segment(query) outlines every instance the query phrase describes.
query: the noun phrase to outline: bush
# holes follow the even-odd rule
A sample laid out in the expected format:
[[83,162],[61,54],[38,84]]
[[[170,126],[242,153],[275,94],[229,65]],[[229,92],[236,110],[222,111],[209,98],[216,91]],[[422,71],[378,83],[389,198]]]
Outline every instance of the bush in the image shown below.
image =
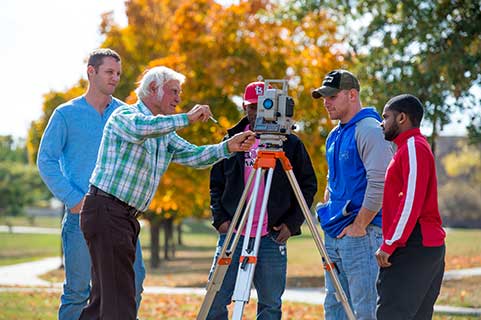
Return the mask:
[[481,188],[478,184],[474,186],[463,181],[457,180],[451,180],[439,189],[439,205],[441,214],[443,217],[445,225],[451,227],[460,227],[481,228]]
[[24,213],[24,207],[33,204],[37,201],[49,198],[49,194],[48,190],[43,183],[37,171],[36,167],[16,162],[0,162],[0,215],[19,215]]

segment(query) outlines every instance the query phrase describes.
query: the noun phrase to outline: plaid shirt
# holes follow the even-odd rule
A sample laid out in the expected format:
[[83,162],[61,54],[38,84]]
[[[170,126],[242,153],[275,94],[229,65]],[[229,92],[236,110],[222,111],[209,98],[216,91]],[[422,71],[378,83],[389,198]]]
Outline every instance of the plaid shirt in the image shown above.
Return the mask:
[[133,105],[120,107],[111,116],[105,127],[97,159],[96,166],[91,176],[90,183],[102,190],[115,196],[140,211],[144,211],[149,207],[161,178],[171,161],[181,164],[199,168],[204,168],[210,166],[223,159],[232,156],[229,152],[225,141],[219,144],[202,146],[193,145],[176,134],[175,130],[188,126],[189,122],[186,114],[180,114],[165,116],[161,115],[153,116],[151,111],[140,101]]

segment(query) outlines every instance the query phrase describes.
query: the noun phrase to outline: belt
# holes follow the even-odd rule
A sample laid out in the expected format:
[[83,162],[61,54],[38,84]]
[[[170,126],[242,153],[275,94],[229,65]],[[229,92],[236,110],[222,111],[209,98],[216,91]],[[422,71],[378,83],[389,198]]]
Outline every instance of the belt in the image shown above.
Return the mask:
[[93,185],[90,185],[88,192],[89,194],[104,197],[112,200],[117,203],[121,205],[126,209],[129,214],[135,218],[136,218],[142,214],[143,212],[138,210],[135,208],[129,205],[123,201],[112,195],[100,189]]

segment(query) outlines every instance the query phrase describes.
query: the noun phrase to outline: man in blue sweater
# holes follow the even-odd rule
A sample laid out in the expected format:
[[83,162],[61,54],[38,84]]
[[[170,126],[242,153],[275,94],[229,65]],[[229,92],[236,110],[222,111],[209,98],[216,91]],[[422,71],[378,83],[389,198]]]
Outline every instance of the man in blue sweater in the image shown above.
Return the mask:
[[[62,224],[62,243],[64,254],[65,278],[58,316],[58,320],[78,320],[82,310],[86,305],[90,295],[91,261],[88,249],[79,224],[79,213],[89,186],[89,179],[96,163],[97,155],[105,123],[113,111],[124,103],[112,96],[120,80],[121,68],[120,56],[114,51],[110,49],[97,49],[90,54],[87,65],[87,73],[89,84],[86,93],[63,104],[56,108],[51,117],[41,140],[38,154],[37,165],[42,178],[54,196],[63,202],[66,208]],[[145,277],[145,268],[143,263],[140,243],[137,241],[136,248],[135,272],[137,309],[140,304],[143,281]]]
[[[337,268],[339,279],[358,320],[375,319],[376,297],[376,281],[378,269],[375,252],[382,242],[381,219],[381,210],[385,173],[392,156],[392,146],[384,139],[380,124],[381,118],[374,108],[362,108],[360,97],[360,87],[358,79],[351,73],[345,70],[334,70],[326,75],[321,87],[312,92],[312,97],[316,99],[323,98],[325,107],[331,120],[339,120],[338,124],[330,133],[326,141],[326,155],[328,166],[328,179],[324,197],[324,203],[318,206],[317,213],[325,235],[325,245],[330,258]],[[326,297],[324,305],[326,319],[347,319],[342,306],[335,296],[335,289],[330,277],[326,277]]]

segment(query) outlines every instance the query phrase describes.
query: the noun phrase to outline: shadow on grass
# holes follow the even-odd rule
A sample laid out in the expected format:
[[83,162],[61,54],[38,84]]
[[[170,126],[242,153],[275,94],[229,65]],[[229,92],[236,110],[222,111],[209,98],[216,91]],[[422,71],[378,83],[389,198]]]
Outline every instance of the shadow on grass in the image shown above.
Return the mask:
[[186,219],[182,225],[182,232],[186,233],[201,234],[212,234],[216,232],[214,228],[208,220]]
[[149,273],[155,275],[174,274],[178,276],[182,274],[194,274],[198,273],[207,275],[211,266],[213,257],[177,257],[174,259],[166,260],[161,258],[159,267],[155,268],[150,268],[150,259],[144,259],[145,265]]
[[319,287],[323,287],[324,285],[324,277],[322,276],[296,276],[292,277],[288,276],[287,281],[287,288],[302,288]]
[[[212,252],[213,255],[215,251],[215,246],[207,246],[209,245],[202,246],[178,245],[175,248],[176,252]],[[151,247],[148,245],[142,245],[142,250],[143,252],[148,250],[150,253]],[[163,253],[164,248],[162,246],[159,251],[159,253]]]
[[212,264],[212,259],[206,258],[178,258],[171,260],[161,260],[158,268],[150,268],[150,259],[144,259],[144,262],[149,272],[154,273],[175,273],[184,272],[193,273],[197,270],[204,270],[210,268],[211,262]]

